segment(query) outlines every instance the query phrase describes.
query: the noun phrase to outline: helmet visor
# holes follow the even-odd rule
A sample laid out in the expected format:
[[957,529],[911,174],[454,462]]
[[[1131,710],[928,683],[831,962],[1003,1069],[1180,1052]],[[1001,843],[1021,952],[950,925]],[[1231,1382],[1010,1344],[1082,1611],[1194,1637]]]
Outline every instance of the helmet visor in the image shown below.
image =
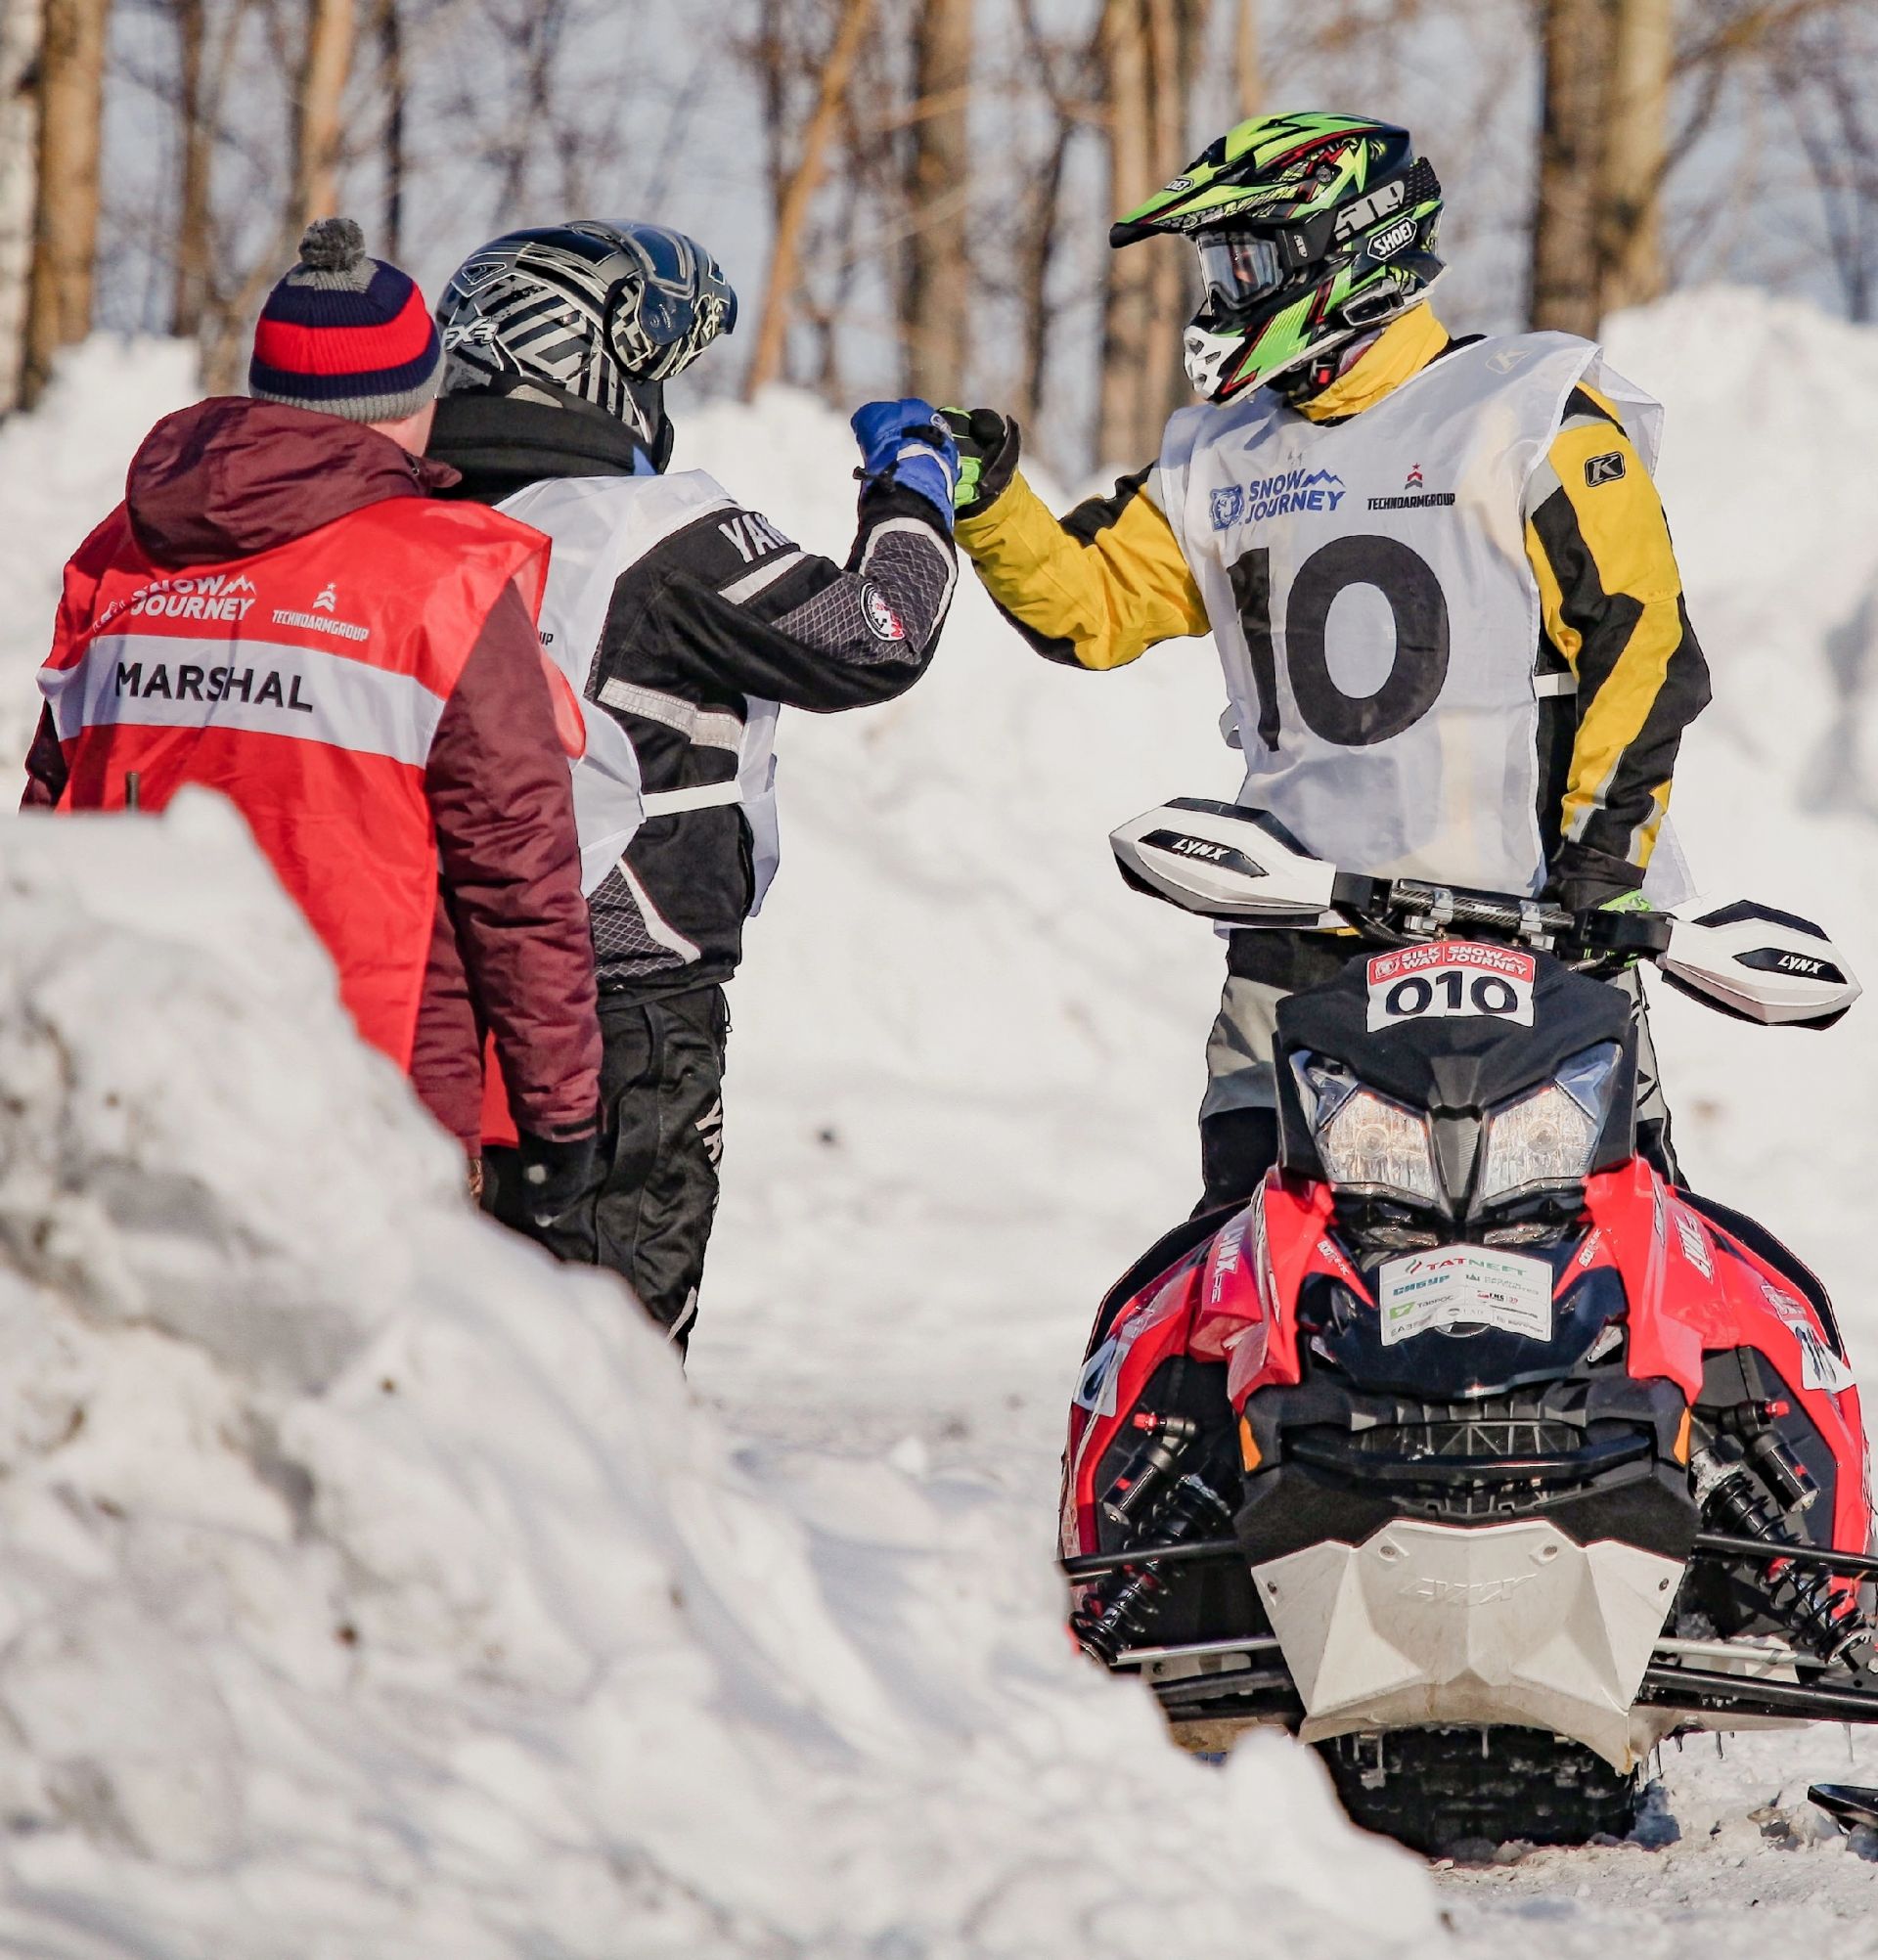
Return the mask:
[[1250,233],[1216,232],[1195,240],[1208,304],[1222,312],[1232,312],[1275,292],[1284,280],[1283,264],[1277,245],[1271,239]]

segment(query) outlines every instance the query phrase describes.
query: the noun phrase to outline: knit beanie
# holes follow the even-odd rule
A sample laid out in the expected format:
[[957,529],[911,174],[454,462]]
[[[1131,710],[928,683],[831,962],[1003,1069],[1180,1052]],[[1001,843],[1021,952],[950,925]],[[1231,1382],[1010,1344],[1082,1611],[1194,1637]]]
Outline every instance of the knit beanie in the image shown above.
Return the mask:
[[362,229],[349,218],[326,218],[309,225],[301,241],[298,263],[273,288],[257,323],[248,379],[250,396],[362,423],[393,423],[415,414],[436,394],[441,371],[440,343],[434,324],[416,282],[396,267],[366,256]]

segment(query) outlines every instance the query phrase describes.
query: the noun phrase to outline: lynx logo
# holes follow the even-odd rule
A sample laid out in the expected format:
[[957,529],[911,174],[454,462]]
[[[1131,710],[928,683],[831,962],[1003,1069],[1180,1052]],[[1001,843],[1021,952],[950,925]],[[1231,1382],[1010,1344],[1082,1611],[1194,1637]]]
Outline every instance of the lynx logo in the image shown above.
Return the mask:
[[1585,480],[1587,487],[1596,487],[1620,480],[1626,475],[1626,461],[1622,453],[1613,451],[1588,459],[1584,468]]
[[1211,841],[1183,835],[1166,847],[1176,855],[1217,863],[1223,862],[1231,855],[1230,847]]
[[1698,1270],[1705,1279],[1712,1279],[1714,1272],[1713,1260],[1706,1233],[1695,1218],[1678,1206],[1673,1215],[1681,1250],[1688,1263]]
[[1781,954],[1778,959],[1778,970],[1810,977],[1817,976],[1823,969],[1825,962],[1816,958],[1795,954]]
[[1368,241],[1367,250],[1371,259],[1380,262],[1395,256],[1412,243],[1416,235],[1417,227],[1414,219],[1406,217]]

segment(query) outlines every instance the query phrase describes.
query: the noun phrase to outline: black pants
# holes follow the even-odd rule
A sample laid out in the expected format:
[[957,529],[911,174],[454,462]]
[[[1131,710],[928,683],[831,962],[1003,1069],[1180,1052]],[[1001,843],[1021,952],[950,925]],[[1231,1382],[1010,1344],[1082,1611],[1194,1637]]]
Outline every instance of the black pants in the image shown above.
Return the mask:
[[722,1086],[730,1017],[721,986],[642,1002],[616,994],[601,996],[600,1014],[604,1047],[602,1082],[603,1123],[596,1182],[572,1210],[547,1228],[525,1220],[513,1150],[486,1152],[484,1204],[500,1221],[525,1232],[566,1262],[598,1265],[619,1273],[682,1351],[689,1339],[718,1197],[723,1116]]

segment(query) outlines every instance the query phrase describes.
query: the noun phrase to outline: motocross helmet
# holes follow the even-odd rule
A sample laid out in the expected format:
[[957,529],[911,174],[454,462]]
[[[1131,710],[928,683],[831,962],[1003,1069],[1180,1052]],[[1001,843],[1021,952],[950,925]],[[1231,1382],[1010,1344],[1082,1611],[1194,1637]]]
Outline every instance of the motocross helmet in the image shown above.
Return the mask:
[[659,469],[669,458],[673,436],[662,399],[663,383],[689,366],[715,337],[734,330],[738,299],[716,261],[691,238],[656,225],[583,221],[508,233],[472,253],[451,278],[436,312],[445,358],[444,392],[536,390],[527,383],[547,383],[540,398],[569,397],[623,421]]
[[1367,118],[1324,112],[1262,116],[1243,121],[1211,145],[1186,170],[1110,228],[1109,244],[1117,248],[1168,232],[1191,237],[1198,250],[1205,297],[1184,335],[1185,366],[1197,392],[1217,403],[1284,377],[1296,377],[1288,392],[1307,392],[1335,374],[1320,358],[1358,334],[1375,330],[1416,302],[1443,269],[1434,249],[1443,195],[1431,165],[1417,156],[1408,130]]

